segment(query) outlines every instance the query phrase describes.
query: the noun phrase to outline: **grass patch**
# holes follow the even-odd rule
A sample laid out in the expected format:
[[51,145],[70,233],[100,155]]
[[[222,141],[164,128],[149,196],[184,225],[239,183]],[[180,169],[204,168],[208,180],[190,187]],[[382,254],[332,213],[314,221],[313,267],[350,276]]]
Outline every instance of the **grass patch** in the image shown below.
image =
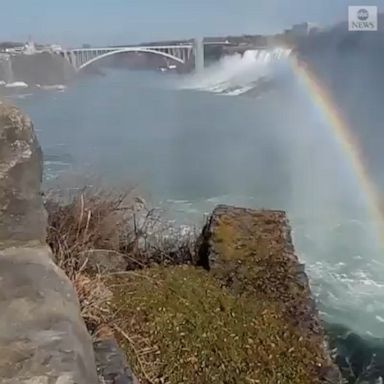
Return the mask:
[[279,307],[262,301],[256,301],[244,296],[239,298],[220,286],[219,282],[204,270],[189,266],[158,267],[138,272],[107,278],[107,285],[114,295],[112,303],[116,316],[114,320],[121,344],[126,352],[130,362],[142,383],[161,383],[178,384],[195,382],[201,384],[251,383],[270,384],[313,384],[319,382],[316,378],[322,363],[316,348],[287,323]]

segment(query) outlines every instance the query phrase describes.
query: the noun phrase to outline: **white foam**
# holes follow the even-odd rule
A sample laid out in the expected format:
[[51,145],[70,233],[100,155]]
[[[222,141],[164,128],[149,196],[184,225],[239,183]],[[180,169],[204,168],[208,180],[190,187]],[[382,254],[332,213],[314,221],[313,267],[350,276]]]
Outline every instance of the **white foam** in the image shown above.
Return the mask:
[[33,94],[29,93],[25,93],[27,94],[18,94],[9,96],[10,98],[17,99],[25,99],[25,98],[33,96]]
[[18,82],[9,83],[5,84],[5,87],[8,88],[28,88],[28,84],[25,84],[27,83],[20,81],[16,81]]
[[49,161],[44,161],[44,164],[47,166],[53,166],[51,165],[58,166],[62,166],[64,167],[71,166],[71,164],[63,161],[51,161],[47,160]]
[[382,299],[384,292],[384,282],[379,280],[372,275],[372,267],[371,263],[366,264],[365,270],[353,271],[348,270],[348,264],[342,263],[335,264],[326,261],[306,262],[306,270],[309,274],[313,292],[321,306],[321,310],[324,314],[324,317],[332,321],[341,322],[351,327],[360,333],[365,333],[370,332],[375,335],[380,337],[384,336],[382,325],[384,321],[384,306]]
[[47,91],[53,90],[62,91],[66,90],[67,87],[66,86],[61,84],[51,85],[40,85],[38,84],[35,86],[43,90],[49,90]]

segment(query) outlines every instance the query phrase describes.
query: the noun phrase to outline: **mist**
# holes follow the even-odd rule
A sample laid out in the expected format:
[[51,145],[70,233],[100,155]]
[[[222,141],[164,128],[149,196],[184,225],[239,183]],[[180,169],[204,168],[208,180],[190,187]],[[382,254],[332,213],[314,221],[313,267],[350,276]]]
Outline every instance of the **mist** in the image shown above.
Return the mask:
[[381,165],[384,160],[381,147],[382,127],[384,112],[380,104],[380,100],[384,94],[384,80],[382,74],[382,70],[384,63],[384,32],[363,34],[349,33],[339,26],[303,44],[299,49],[301,57],[316,71],[317,75],[330,91],[337,104],[340,108],[362,147],[365,159],[373,178],[382,191],[384,179]]

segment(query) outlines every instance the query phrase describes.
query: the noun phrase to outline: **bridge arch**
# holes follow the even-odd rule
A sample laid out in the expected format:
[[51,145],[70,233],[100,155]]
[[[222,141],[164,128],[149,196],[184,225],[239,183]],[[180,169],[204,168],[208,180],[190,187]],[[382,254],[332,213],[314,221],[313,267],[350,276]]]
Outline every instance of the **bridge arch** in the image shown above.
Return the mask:
[[[81,64],[78,68],[79,71],[85,68],[95,62],[104,58],[117,54],[131,52],[138,52],[149,53],[159,55],[164,57],[175,61],[182,64],[186,63],[180,58],[171,54],[161,51],[154,49],[135,47],[130,47],[128,48],[124,48],[111,51],[105,53],[94,57],[86,62]],[[186,49],[184,48],[179,48],[182,49]]]

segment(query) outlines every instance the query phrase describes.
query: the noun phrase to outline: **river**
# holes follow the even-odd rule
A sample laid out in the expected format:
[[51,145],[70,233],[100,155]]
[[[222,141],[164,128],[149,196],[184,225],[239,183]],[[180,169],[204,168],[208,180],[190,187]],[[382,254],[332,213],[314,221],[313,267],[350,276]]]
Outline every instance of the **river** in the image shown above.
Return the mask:
[[288,211],[298,255],[305,264],[323,317],[329,321],[346,325],[359,333],[384,337],[384,292],[382,252],[372,230],[375,225],[366,206],[364,194],[345,154],[334,139],[329,128],[291,71],[285,56],[273,60],[250,53],[243,58],[233,57],[216,64],[199,76],[108,70],[105,76],[85,77],[62,92],[40,92],[28,97],[16,97],[15,102],[30,114],[46,156],[45,175],[46,181],[70,171],[82,175],[98,175],[111,186],[135,185],[152,204],[164,208],[169,218],[181,225],[200,225],[216,204],[225,203],[256,208],[284,209]]

